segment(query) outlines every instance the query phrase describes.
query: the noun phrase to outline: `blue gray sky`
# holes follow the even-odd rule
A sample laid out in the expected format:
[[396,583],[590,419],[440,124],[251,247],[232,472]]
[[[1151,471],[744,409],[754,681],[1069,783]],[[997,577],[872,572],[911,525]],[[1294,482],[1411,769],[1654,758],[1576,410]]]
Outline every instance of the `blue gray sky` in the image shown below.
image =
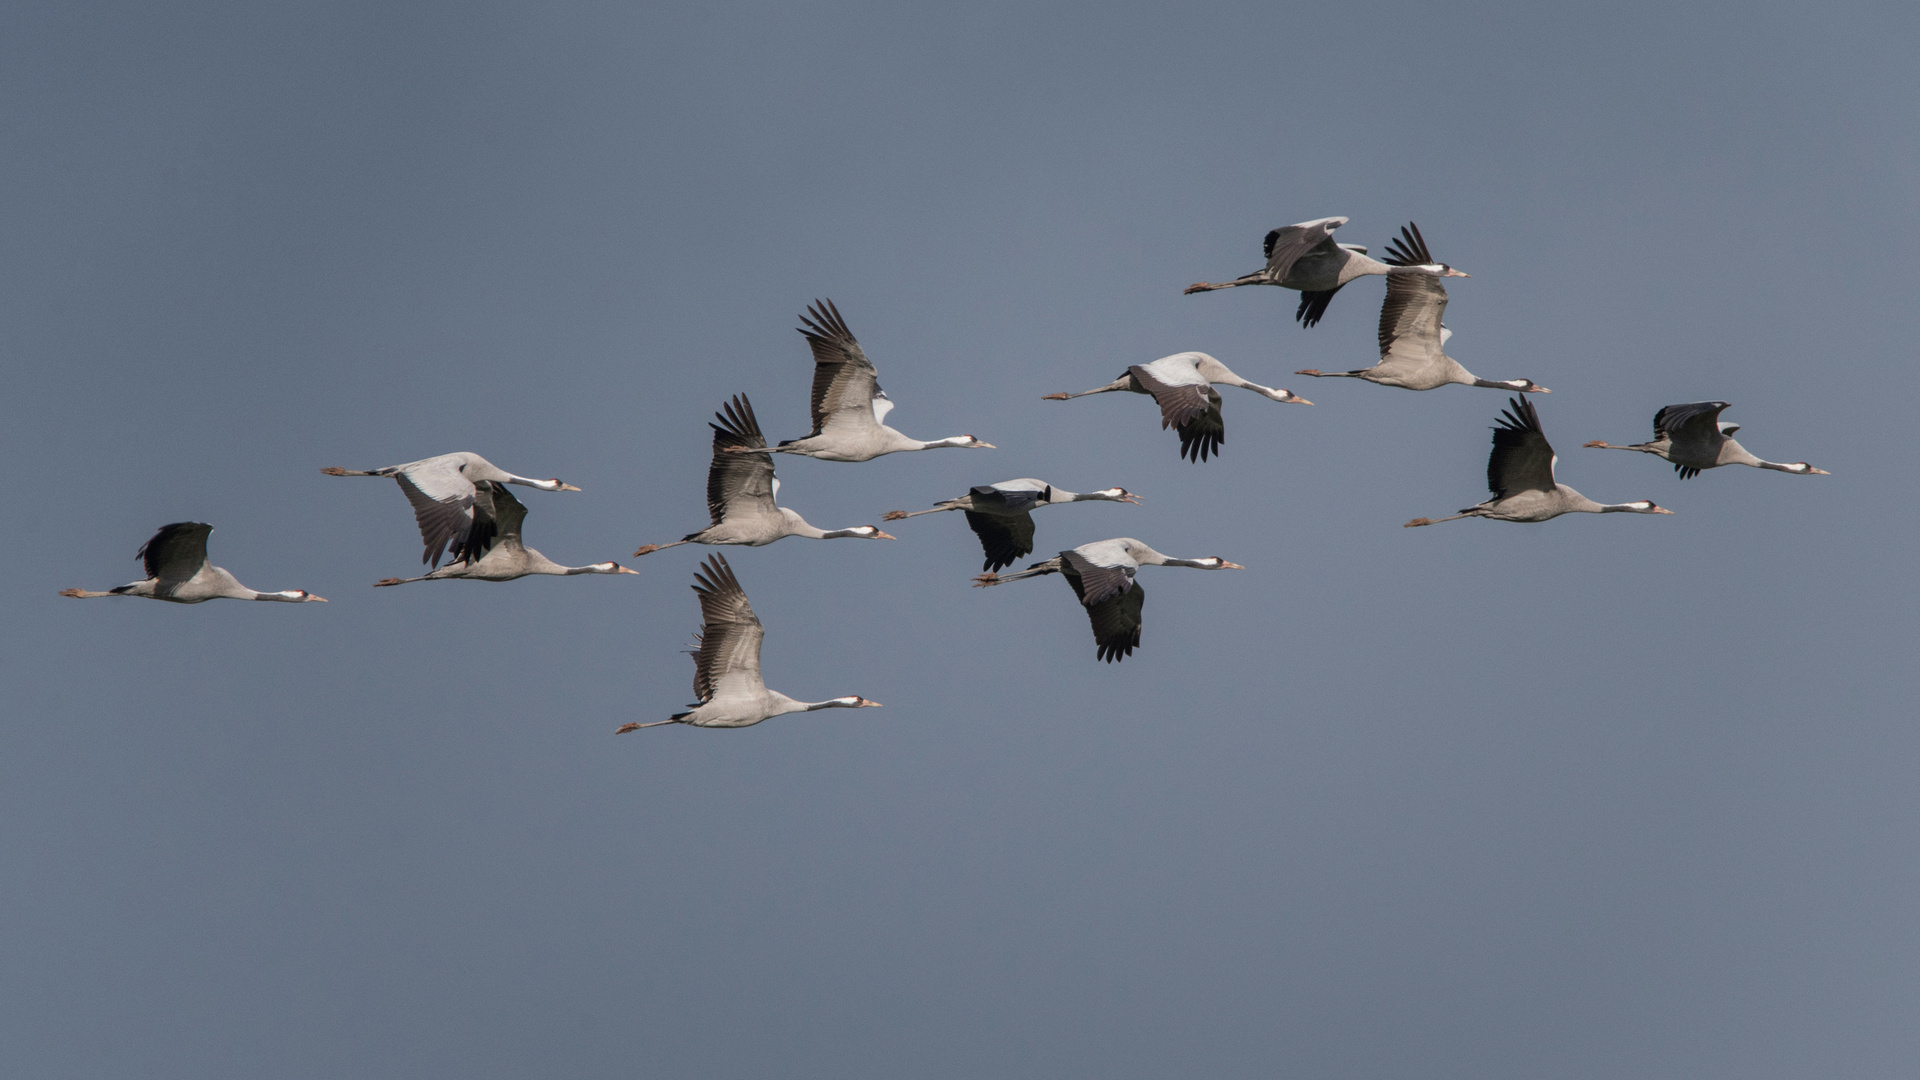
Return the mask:
[[[1905,1076],[1920,1055],[1920,804],[1915,612],[1910,257],[1920,246],[1920,21],[1907,4],[1161,5],[83,3],[16,5],[0,16],[4,452],[12,480],[0,719],[0,1054],[32,1077],[825,1077],[1778,1078]],[[645,557],[638,577],[368,587],[417,565],[418,537],[393,484],[321,477],[463,449],[585,491],[526,495],[528,541],[564,563],[611,559],[702,526],[709,413],[746,392],[773,438],[803,434],[810,364],[794,318],[815,297],[833,297],[875,361],[910,435],[977,434],[1000,449],[899,455],[859,466],[782,459],[783,500],[826,528],[864,523],[1012,476],[1139,491],[1147,505],[1063,507],[1039,519],[1040,554],[1113,535],[1246,564],[1247,572],[1149,571],[1144,647],[1123,665],[1097,664],[1083,615],[1058,579],[973,591],[980,554],[957,514],[899,522],[897,543],[798,541],[729,554],[763,621],[770,685],[805,699],[863,693],[886,708],[783,718],[746,731],[612,731],[690,701],[693,547]],[[1351,285],[1311,331],[1281,290],[1179,291],[1257,268],[1265,229],[1337,213],[1376,250],[1407,219],[1455,266],[1449,351],[1483,376],[1536,378],[1563,480],[1606,502],[1650,497],[1676,514],[1399,528],[1481,500],[1493,391],[1412,393],[1287,374],[1371,364],[1379,282]],[[1228,391],[1225,456],[1189,465],[1144,398],[1039,401],[1188,348],[1317,401],[1307,409]],[[133,551],[164,521],[212,521],[212,558],[257,588],[309,588],[328,605],[71,603],[55,592],[134,580]],[[1658,460],[1579,447],[1643,439],[1659,406],[1725,398],[1751,450],[1832,470],[1827,478],[1725,469],[1682,482]]]

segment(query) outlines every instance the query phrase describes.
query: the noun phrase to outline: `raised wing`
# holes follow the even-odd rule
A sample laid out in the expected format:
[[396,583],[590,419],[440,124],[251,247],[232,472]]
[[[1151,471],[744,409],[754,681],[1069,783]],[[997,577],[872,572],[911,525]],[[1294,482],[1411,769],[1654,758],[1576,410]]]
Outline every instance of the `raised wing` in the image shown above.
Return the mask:
[[879,423],[877,417],[892,407],[890,400],[883,406],[877,404],[875,398],[885,399],[877,384],[877,373],[831,301],[816,301],[801,318],[800,332],[806,337],[816,363],[811,402],[813,428],[808,437],[819,436],[828,425],[870,429]]
[[1275,282],[1283,279],[1298,259],[1317,248],[1333,251],[1338,247],[1332,239],[1333,231],[1349,219],[1342,217],[1334,217],[1277,228],[1267,233],[1263,245],[1267,263],[1267,273]]
[[704,622],[697,638],[694,690],[698,701],[703,703],[722,693],[759,693],[765,691],[760,670],[760,652],[765,631],[723,555],[709,555],[693,586],[700,600]]
[[1699,439],[1708,439],[1719,433],[1718,415],[1731,404],[1723,401],[1707,401],[1664,406],[1657,412],[1653,423],[1656,440],[1687,434]]
[[1390,239],[1385,248],[1385,256],[1382,261],[1391,266],[1414,266],[1431,265],[1435,263],[1416,224],[1410,222],[1401,229],[1401,237]]
[[1033,552],[1034,523],[1030,515],[1023,513],[1012,515],[990,514],[969,510],[964,512],[968,524],[980,539],[985,557],[983,571],[994,572]]
[[460,469],[461,459],[450,455],[421,461],[394,476],[413,508],[424,545],[422,562],[437,566],[447,546],[454,543],[453,557],[457,562],[464,554],[464,539],[472,529],[475,486]]
[[1207,395],[1210,386],[1191,365],[1167,364],[1171,357],[1145,365],[1133,365],[1128,368],[1129,373],[1155,400],[1162,410],[1163,427],[1184,425],[1205,412],[1208,407]]
[[737,395],[715,415],[717,422],[709,423],[713,431],[713,450],[707,485],[707,499],[712,523],[718,525],[731,513],[737,516],[744,510],[751,514],[774,514],[777,481],[771,453],[742,453],[729,451],[728,447],[765,448],[767,444],[746,395]]
[[1516,397],[1498,420],[1500,426],[1494,428],[1488,468],[1488,487],[1496,497],[1503,498],[1528,490],[1555,491],[1554,464],[1557,460],[1539,425],[1537,414],[1532,403]]
[[183,583],[197,574],[207,561],[206,548],[207,539],[213,528],[210,524],[195,522],[181,522],[161,526],[137,552],[136,558],[143,562],[147,577],[159,580],[161,592],[169,586]]
[[1190,422],[1176,429],[1181,441],[1181,457],[1195,462],[1206,461],[1210,455],[1217,455],[1224,440],[1224,423],[1220,408],[1221,398],[1218,392],[1209,386],[1206,393],[1209,405],[1208,409]]
[[1382,374],[1411,374],[1440,362],[1443,356],[1443,329],[1441,323],[1448,301],[1447,291],[1437,276],[1423,272],[1388,274],[1386,293],[1381,310],[1378,332]]

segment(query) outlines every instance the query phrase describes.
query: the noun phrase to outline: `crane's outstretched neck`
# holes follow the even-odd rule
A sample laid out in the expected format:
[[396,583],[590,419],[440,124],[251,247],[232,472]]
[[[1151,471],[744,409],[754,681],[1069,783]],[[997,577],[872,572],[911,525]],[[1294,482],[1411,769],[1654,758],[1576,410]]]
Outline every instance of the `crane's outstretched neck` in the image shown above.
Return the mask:
[[1756,467],[1799,475],[1831,475],[1828,471],[1812,467],[1807,462],[1793,463],[1776,463],[1765,461],[1758,461],[1754,463]]
[[1503,380],[1490,380],[1474,376],[1470,384],[1477,387],[1501,389],[1521,393],[1533,393],[1550,394],[1550,390],[1540,386],[1527,379]]
[[853,708],[882,707],[880,703],[857,696],[847,696],[814,703],[794,702],[801,707],[797,711],[805,711],[810,712],[830,708]]

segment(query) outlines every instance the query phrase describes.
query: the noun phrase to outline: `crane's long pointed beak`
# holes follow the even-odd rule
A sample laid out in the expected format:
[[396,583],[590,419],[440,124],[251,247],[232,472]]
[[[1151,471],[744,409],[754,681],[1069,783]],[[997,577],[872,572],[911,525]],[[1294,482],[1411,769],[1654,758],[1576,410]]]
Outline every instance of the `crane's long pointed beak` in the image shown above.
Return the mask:
[[883,531],[876,530],[875,538],[893,540],[898,539],[895,536],[888,534]]
[[311,594],[308,594],[307,599],[308,601],[317,602],[328,602],[326,598]]
[[1223,560],[1221,568],[1236,569],[1245,569],[1245,567],[1239,564]]
[[563,491],[575,491],[577,492],[583,490],[579,487],[571,484],[562,483],[558,490]]
[[637,575],[638,571],[622,566],[616,566],[616,574],[633,574]]
[[1130,494],[1121,498],[1119,501],[1136,505],[1143,505],[1143,501],[1140,497]]

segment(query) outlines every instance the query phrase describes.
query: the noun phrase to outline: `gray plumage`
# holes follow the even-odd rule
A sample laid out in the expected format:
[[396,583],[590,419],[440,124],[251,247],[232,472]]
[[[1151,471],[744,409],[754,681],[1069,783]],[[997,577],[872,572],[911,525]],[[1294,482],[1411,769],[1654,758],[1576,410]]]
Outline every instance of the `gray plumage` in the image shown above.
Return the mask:
[[704,623],[696,636],[694,689],[697,702],[690,710],[663,721],[625,724],[616,733],[675,723],[701,727],[737,728],[751,726],[777,715],[822,709],[876,707],[880,704],[854,695],[809,704],[765,688],[759,663],[764,630],[724,556],[716,553],[707,559],[693,586],[700,600]]
[[466,547],[469,539],[482,537],[473,531],[475,494],[480,481],[523,485],[546,491],[580,491],[578,487],[553,479],[539,480],[508,473],[478,455],[468,452],[458,452],[366,472],[329,466],[320,471],[329,476],[374,476],[395,478],[413,508],[424,545],[422,563],[437,568],[444,551],[457,561],[471,561],[479,557],[482,551]]
[[1308,376],[1356,378],[1382,385],[1421,391],[1456,384],[1530,393],[1551,392],[1527,379],[1493,380],[1478,378],[1443,351],[1451,334],[1442,323],[1449,296],[1441,278],[1449,276],[1468,276],[1433,260],[1418,229],[1410,223],[1388,247],[1388,265],[1397,272],[1389,274],[1378,327],[1380,361],[1371,368],[1340,372],[1305,369],[1295,373]]
[[996,571],[1033,552],[1034,523],[1030,511],[1046,506],[1085,501],[1107,501],[1139,504],[1139,498],[1119,487],[1084,493],[1073,493],[1031,477],[972,487],[967,495],[935,504],[932,509],[911,512],[891,511],[881,519],[891,521],[946,511],[964,511],[968,525],[981,541],[985,556],[982,571]]
[[1087,611],[1096,642],[1096,658],[1111,663],[1125,658],[1140,644],[1144,591],[1135,579],[1138,568],[1149,565],[1178,566],[1202,569],[1245,569],[1218,557],[1184,559],[1167,556],[1132,538],[1116,538],[1079,546],[1014,574],[985,573],[974,578],[975,587],[985,587],[1021,579],[1058,573],[1064,576]]
[[824,531],[806,522],[796,511],[776,505],[780,483],[774,472],[773,459],[746,395],[736,395],[712,421],[713,448],[706,489],[711,526],[670,543],[644,545],[633,553],[637,557],[683,544],[766,546],[786,537],[895,539],[873,525]]
[[502,484],[492,481],[478,482],[471,506],[473,519],[469,534],[457,545],[464,558],[417,578],[387,578],[374,583],[378,586],[390,586],[418,581],[459,579],[501,582],[532,575],[569,576],[587,574],[636,574],[612,561],[574,567],[558,564],[523,543],[522,526],[528,510]]
[[1731,404],[1723,401],[1709,401],[1664,406],[1654,417],[1654,441],[1647,443],[1619,446],[1597,440],[1586,443],[1586,447],[1624,449],[1652,454],[1670,462],[1682,479],[1690,478],[1707,469],[1736,464],[1799,475],[1829,475],[1826,470],[1815,468],[1805,462],[1781,463],[1766,461],[1752,454],[1731,437],[1741,425],[1718,421],[1718,415]]
[[1214,384],[1240,387],[1282,403],[1313,404],[1285,389],[1266,387],[1241,378],[1212,356],[1198,352],[1185,352],[1164,357],[1143,365],[1132,365],[1115,382],[1083,392],[1044,395],[1043,400],[1065,400],[1102,393],[1124,391],[1152,396],[1161,409],[1163,428],[1174,427],[1180,439],[1182,458],[1198,463],[1218,454],[1224,441],[1224,423],[1221,411],[1221,399]]
[[1510,522],[1538,523],[1572,512],[1596,513],[1627,512],[1657,514],[1673,513],[1646,500],[1619,504],[1599,504],[1556,480],[1553,469],[1558,460],[1542,431],[1533,402],[1515,397],[1494,428],[1487,477],[1493,498],[1442,519],[1417,518],[1405,524],[1409,528],[1469,517],[1481,517]]
[[806,337],[816,365],[811,397],[812,429],[804,438],[782,442],[771,452],[792,453],[828,461],[861,462],[891,453],[946,447],[995,448],[969,434],[931,441],[915,440],[884,424],[884,418],[894,405],[877,383],[877,373],[831,300],[815,302],[801,318],[800,332]]
[[113,596],[133,596],[191,605],[220,598],[289,602],[326,602],[322,598],[301,590],[262,592],[244,586],[227,571],[207,562],[207,539],[214,527],[201,522],[181,522],[162,526],[140,549],[135,557],[142,562],[148,578],[105,591],[62,590],[60,595],[75,598],[93,598]]

